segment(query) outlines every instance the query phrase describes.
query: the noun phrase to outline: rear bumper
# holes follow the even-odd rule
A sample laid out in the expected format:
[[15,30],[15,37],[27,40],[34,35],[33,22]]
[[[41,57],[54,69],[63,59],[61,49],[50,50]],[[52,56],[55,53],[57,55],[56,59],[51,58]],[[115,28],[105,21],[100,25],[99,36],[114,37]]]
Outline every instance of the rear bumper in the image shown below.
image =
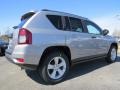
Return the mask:
[[5,51],[5,56],[8,61],[19,66],[24,69],[36,70],[37,69],[37,65],[26,64],[16,63],[15,59],[14,59],[10,53],[6,52]]
[[[32,45],[28,45],[24,44],[26,45],[17,45],[13,48],[9,48],[8,46],[8,49],[5,51],[5,55],[8,60],[11,61],[16,64],[23,68],[28,69],[32,69],[33,70],[37,69],[37,68],[39,64],[42,53],[42,47],[40,48],[37,46]],[[19,62],[18,59],[22,59],[25,61],[23,63]]]

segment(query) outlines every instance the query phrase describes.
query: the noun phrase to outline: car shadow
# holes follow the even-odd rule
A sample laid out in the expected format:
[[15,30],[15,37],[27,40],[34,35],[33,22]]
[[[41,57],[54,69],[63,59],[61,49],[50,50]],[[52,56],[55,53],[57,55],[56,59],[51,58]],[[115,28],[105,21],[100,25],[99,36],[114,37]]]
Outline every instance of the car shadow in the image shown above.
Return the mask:
[[6,55],[1,55],[0,53],[0,57],[4,57]]
[[115,62],[120,62],[120,54],[117,58],[117,61]]
[[[95,70],[103,67],[107,65],[110,65],[103,59],[101,60],[99,60],[91,61],[83,63],[77,64],[71,67],[73,68],[70,69],[70,73],[69,71],[67,78],[62,82],[64,82],[71,79],[84,75],[91,72]],[[41,79],[36,71],[29,70],[25,70],[27,75],[33,80],[38,83],[40,84],[47,85],[49,84],[47,84]],[[117,60],[117,62],[120,62],[120,57],[118,57]]]

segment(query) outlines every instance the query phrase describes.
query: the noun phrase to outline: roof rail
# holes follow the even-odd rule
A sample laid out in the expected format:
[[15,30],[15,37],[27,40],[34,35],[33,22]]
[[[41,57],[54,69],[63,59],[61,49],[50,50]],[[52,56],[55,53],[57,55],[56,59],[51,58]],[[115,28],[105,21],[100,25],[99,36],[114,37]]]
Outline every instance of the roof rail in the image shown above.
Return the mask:
[[42,11],[50,11],[47,9],[42,9]]
[[[59,12],[69,14],[71,13],[69,13],[58,11],[46,9],[42,9],[41,11],[48,11],[55,12]],[[88,20],[90,19],[80,16],[79,17],[83,18],[87,20]],[[73,15],[75,14],[70,14]],[[77,16],[79,15],[75,15]]]
[[48,11],[57,12],[61,12],[59,11],[52,10],[46,9],[42,9],[42,11]]

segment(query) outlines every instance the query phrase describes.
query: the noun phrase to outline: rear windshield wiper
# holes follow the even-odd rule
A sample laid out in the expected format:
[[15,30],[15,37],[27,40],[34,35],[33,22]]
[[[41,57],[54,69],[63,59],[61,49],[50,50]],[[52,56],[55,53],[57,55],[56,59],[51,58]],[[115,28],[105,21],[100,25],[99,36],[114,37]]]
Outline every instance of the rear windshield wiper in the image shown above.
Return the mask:
[[17,29],[19,27],[17,26],[13,26],[13,29]]

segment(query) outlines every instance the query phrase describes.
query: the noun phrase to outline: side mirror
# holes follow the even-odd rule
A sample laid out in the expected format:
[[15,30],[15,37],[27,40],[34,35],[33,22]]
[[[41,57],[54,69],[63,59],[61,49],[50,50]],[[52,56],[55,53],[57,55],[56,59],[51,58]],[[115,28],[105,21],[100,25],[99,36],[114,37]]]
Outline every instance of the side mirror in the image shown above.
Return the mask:
[[104,28],[103,33],[104,36],[108,34],[109,32],[109,30],[105,29]]

